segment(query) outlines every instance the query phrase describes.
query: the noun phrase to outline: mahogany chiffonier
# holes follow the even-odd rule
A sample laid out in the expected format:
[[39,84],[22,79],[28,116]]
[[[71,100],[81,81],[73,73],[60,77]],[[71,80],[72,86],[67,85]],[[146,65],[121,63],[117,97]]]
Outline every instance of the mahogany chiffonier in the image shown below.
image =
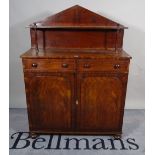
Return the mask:
[[23,67],[28,115],[30,135],[43,134],[95,134],[112,135],[116,136],[121,135],[122,131],[123,118],[127,84],[129,67],[131,57],[122,49],[123,43],[124,26],[106,18],[78,5],[77,5],[49,17],[44,20],[29,25],[31,38],[31,49],[21,55]]

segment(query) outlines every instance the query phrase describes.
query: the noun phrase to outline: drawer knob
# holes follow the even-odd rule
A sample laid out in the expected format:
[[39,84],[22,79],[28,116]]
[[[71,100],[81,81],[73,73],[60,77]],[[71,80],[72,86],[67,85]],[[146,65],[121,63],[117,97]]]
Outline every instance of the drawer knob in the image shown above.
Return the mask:
[[115,64],[114,67],[114,69],[119,69],[120,67],[120,65],[119,64]]
[[91,67],[90,64],[84,64],[84,66],[82,67],[86,68],[90,68]]
[[69,65],[65,63],[63,63],[62,66],[64,68],[68,68]]
[[38,65],[39,64],[34,63],[33,62],[32,67],[36,68]]

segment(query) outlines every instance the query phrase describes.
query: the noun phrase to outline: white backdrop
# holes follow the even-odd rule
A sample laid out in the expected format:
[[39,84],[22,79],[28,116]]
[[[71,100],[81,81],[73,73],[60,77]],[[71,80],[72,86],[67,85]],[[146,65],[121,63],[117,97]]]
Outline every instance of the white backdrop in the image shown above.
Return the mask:
[[126,108],[135,109],[139,109],[144,108],[145,94],[145,61],[145,24],[145,18],[144,20],[145,12],[144,7],[145,3],[144,0],[84,0],[58,0],[54,1],[50,0],[10,0],[10,27],[9,25],[10,33],[10,108],[22,108],[26,107],[26,103],[23,78],[22,69],[21,59],[19,57],[21,54],[30,48],[30,40],[29,29],[24,28],[29,24],[44,18],[50,15],[58,12],[77,4],[87,8],[102,15],[107,17],[130,28],[125,30],[124,41],[124,48],[132,57],[130,68],[130,72],[129,76],[127,93],[126,104]]

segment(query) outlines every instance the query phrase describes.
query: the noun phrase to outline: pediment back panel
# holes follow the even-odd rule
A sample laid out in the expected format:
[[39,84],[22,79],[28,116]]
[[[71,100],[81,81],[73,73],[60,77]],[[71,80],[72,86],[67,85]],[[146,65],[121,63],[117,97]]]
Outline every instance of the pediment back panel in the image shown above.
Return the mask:
[[90,26],[88,25],[95,26],[116,26],[119,24],[107,18],[89,10],[83,7],[77,5],[62,11],[58,13],[51,16],[50,16],[44,20],[39,22],[36,23],[38,23],[42,26],[59,26],[57,25],[65,26],[63,25],[68,26],[66,25],[70,26],[81,25],[85,25]]

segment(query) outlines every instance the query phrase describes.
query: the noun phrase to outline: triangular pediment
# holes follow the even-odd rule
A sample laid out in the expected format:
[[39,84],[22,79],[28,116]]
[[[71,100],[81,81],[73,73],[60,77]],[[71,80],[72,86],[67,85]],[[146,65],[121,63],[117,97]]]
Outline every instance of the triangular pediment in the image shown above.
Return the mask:
[[37,26],[44,27],[79,27],[98,27],[115,27],[113,28],[120,26],[124,27],[123,26],[105,17],[95,13],[85,8],[78,5],[76,5],[72,7],[62,11],[58,13],[51,16],[50,16],[44,20],[39,22],[37,22]]

